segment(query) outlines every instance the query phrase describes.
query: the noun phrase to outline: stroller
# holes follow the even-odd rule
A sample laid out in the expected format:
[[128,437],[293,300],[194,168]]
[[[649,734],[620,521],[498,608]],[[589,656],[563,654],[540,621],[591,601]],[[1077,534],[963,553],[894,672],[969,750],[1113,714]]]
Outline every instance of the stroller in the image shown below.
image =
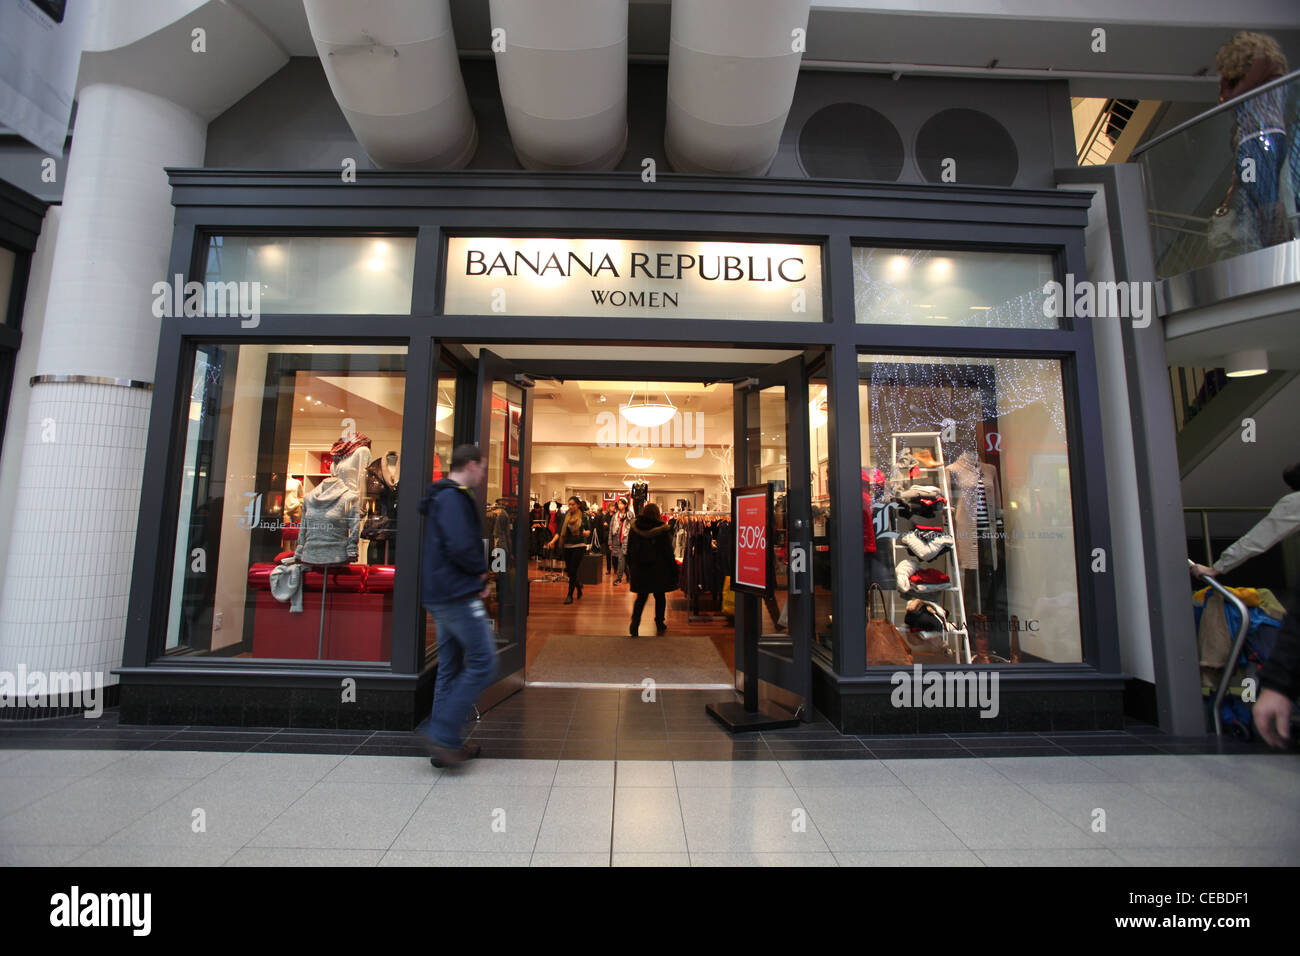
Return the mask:
[[[1242,698],[1247,679],[1253,688],[1258,688],[1258,670],[1271,652],[1281,622],[1269,616],[1258,608],[1249,608],[1237,595],[1210,577],[1202,576],[1201,580],[1224,598],[1223,608],[1229,633],[1235,636],[1216,688],[1202,687],[1217,735],[1222,736],[1226,727],[1229,734],[1241,740],[1255,739],[1250,703]],[[1205,601],[1193,605],[1198,636],[1209,595]]]

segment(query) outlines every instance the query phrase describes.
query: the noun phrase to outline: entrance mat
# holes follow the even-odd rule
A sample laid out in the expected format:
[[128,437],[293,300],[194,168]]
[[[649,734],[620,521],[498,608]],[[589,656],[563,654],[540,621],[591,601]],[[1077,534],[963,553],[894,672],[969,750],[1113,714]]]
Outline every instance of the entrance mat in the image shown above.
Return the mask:
[[529,682],[554,682],[636,684],[649,677],[659,684],[732,684],[733,676],[710,640],[689,636],[655,636],[653,622],[646,622],[641,638],[580,635],[550,635],[527,672]]

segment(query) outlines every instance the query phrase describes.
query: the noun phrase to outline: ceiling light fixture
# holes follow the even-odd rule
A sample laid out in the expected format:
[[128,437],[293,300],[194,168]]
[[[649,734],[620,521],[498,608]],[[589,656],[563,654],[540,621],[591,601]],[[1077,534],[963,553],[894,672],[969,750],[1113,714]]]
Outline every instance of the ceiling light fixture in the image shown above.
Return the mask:
[[1265,374],[1269,371],[1269,365],[1267,351],[1263,349],[1251,349],[1232,353],[1225,360],[1224,366],[1227,377],[1236,378],[1255,376]]
[[652,402],[648,382],[645,391],[645,400],[637,403],[635,390],[631,395],[627,404],[620,406],[620,413],[635,425],[643,427],[655,427],[665,423],[674,417],[676,410],[665,392],[665,402]]
[[635,470],[640,471],[649,468],[655,463],[655,459],[648,456],[643,447],[639,455],[631,451],[625,459],[626,463]]

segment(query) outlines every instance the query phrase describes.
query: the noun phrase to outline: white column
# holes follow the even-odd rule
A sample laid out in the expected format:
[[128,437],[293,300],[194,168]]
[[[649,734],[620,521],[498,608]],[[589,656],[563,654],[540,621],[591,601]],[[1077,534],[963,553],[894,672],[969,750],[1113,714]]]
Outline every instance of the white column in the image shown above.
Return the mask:
[[108,671],[121,663],[151,392],[144,388],[108,382],[152,383],[160,320],[152,316],[152,284],[167,277],[174,214],[165,167],[202,165],[207,123],[187,109],[147,92],[108,84],[94,84],[81,91],[35,376],[72,378],[32,384],[23,442],[22,467],[8,542],[9,555],[0,603],[0,671],[101,671],[105,683],[115,683]]

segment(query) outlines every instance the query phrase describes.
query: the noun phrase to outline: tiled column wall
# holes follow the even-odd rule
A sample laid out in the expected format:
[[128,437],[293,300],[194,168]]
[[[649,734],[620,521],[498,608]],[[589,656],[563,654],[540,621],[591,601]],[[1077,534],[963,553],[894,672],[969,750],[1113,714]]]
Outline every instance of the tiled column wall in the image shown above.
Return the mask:
[[[34,380],[15,382],[15,389],[31,388],[25,433],[10,436],[23,442],[23,460],[13,513],[7,516],[9,557],[0,596],[0,671],[100,671],[106,684],[116,683],[109,671],[121,663],[151,392],[137,384],[152,381],[160,321],[153,313],[153,284],[167,279],[174,214],[165,166],[201,166],[207,126],[199,116],[175,103],[136,89],[100,83],[82,88]],[[98,384],[103,379],[138,383],[134,385]]]
[[0,670],[16,673],[20,670],[101,672],[109,684],[109,670],[120,665],[151,393],[143,389],[84,383],[38,383],[32,387],[23,456],[24,466],[9,535],[10,554],[0,610]]

